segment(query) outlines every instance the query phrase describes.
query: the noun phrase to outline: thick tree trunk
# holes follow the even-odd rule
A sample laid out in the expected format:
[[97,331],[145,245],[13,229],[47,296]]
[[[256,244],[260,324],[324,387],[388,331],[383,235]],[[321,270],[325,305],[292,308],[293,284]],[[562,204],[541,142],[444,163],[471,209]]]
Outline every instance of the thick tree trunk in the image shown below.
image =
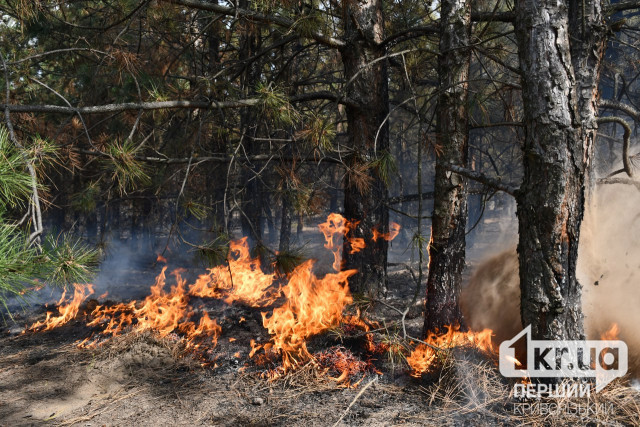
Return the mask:
[[[382,124],[388,113],[388,86],[387,67],[386,50],[378,45],[383,39],[382,0],[348,0],[343,2],[343,18],[347,46],[340,49],[347,83],[346,96],[358,106],[347,106],[348,137],[349,145],[355,152],[351,159],[350,167],[356,170],[376,159],[378,154],[389,149],[388,125]],[[386,292],[387,242],[383,239],[372,240],[374,226],[385,233],[388,227],[387,188],[375,169],[371,167],[356,174],[348,172],[345,184],[344,214],[347,219],[359,222],[352,236],[365,239],[366,248],[356,253],[350,253],[350,247],[345,243],[344,266],[348,269],[356,269],[360,272],[349,279],[352,292],[361,293],[371,292],[375,293]],[[368,180],[364,188],[358,182]]]
[[425,315],[424,332],[443,332],[448,325],[463,325],[459,302],[462,274],[465,262],[465,235],[467,219],[467,205],[466,178],[446,170],[446,165],[452,164],[467,168],[468,146],[468,79],[470,62],[471,4],[470,0],[443,0],[441,4],[441,24],[439,65],[438,69],[440,94],[438,102],[437,131],[441,152],[436,160],[434,196],[434,206],[432,218],[431,241],[429,247],[429,269]]
[[578,112],[578,93],[570,51],[569,32],[569,10],[566,3],[549,0],[521,0],[516,3],[516,34],[518,39],[520,64],[523,75],[523,97],[525,130],[523,182],[517,196],[519,227],[519,242],[518,246],[521,294],[521,313],[523,325],[531,325],[534,339],[584,339],[584,334],[581,301],[581,288],[576,276],[579,234],[584,209],[585,185],[589,151],[581,136],[581,121]]

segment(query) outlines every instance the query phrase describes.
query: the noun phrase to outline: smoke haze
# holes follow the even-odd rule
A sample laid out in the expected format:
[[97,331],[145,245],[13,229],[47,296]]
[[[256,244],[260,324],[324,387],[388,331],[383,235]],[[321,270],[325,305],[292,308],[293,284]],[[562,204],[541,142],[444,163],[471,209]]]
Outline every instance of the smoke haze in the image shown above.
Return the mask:
[[[597,339],[616,322],[620,328],[619,337],[628,344],[630,355],[630,368],[636,376],[640,372],[638,358],[640,354],[640,333],[638,329],[640,321],[640,193],[633,185],[600,185],[586,210],[581,232],[578,265],[578,278],[583,287],[583,305],[585,316],[585,328],[588,339]],[[517,256],[515,246],[487,259],[476,269],[460,298],[465,318],[471,328],[475,330],[490,328],[494,330],[497,343],[510,338],[522,329],[519,303],[520,297]]]

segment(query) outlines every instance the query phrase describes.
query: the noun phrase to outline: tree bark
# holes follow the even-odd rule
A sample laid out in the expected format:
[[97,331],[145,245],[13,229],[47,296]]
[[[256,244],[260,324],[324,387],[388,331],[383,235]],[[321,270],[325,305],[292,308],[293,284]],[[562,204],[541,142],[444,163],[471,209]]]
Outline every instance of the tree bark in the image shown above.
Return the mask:
[[572,62],[576,78],[578,98],[578,109],[581,126],[581,138],[585,147],[587,167],[587,192],[594,190],[596,177],[594,173],[589,173],[589,167],[594,157],[595,141],[598,128],[597,120],[598,112],[598,86],[601,68],[606,46],[608,28],[604,18],[602,0],[569,0],[569,18],[570,34],[574,35],[570,42]]
[[465,258],[465,235],[467,219],[467,181],[465,177],[449,170],[446,166],[455,165],[466,168],[468,155],[468,81],[470,61],[471,7],[471,0],[443,0],[441,4],[440,54],[438,67],[440,95],[438,101],[437,130],[438,143],[442,151],[436,159],[434,194],[434,205],[432,217],[431,239],[429,247],[429,269],[425,312],[424,333],[443,331],[450,325],[464,326],[459,304],[459,297]]
[[[346,107],[348,130],[348,143],[355,153],[350,160],[350,166],[355,170],[375,160],[379,153],[389,149],[388,125],[383,123],[388,113],[388,84],[386,50],[382,45],[384,24],[381,0],[348,0],[343,2],[343,18],[346,46],[340,49],[347,83],[346,96],[356,103]],[[385,233],[388,227],[388,209],[385,203],[388,197],[386,185],[374,168],[369,167],[359,175],[346,173],[344,208],[347,220],[359,222],[353,233],[354,237],[365,238],[366,249],[352,254],[346,242],[344,253],[344,268],[358,270],[358,274],[351,277],[349,281],[351,291],[358,293],[382,293],[386,291],[387,250],[389,244],[383,239],[373,240],[374,226]],[[369,182],[365,191],[356,182],[363,178]]]
[[[262,182],[257,176],[260,170],[255,163],[249,162],[241,173],[241,183],[244,187],[242,208],[244,212],[240,219],[244,236],[249,236],[253,244],[260,244],[263,239],[265,222],[263,212]],[[260,49],[261,40],[260,29],[252,26],[248,23],[244,22],[245,27],[240,42],[240,60],[244,67],[241,77],[241,84],[246,96],[254,95],[257,84],[260,80],[260,70],[259,61],[245,62],[250,58]],[[243,143],[246,151],[250,156],[260,153],[260,142],[255,139],[259,127],[257,114],[253,109],[245,108],[240,115],[240,127],[243,132]],[[251,0],[241,0],[239,4],[241,8],[249,10]]]
[[523,182],[516,196],[518,208],[519,230],[518,252],[519,256],[521,296],[521,314],[523,326],[531,325],[534,339],[584,339],[583,317],[581,307],[581,285],[577,282],[576,271],[580,226],[583,217],[587,171],[590,149],[582,139],[581,118],[578,109],[580,96],[573,69],[569,38],[569,9],[567,3],[548,0],[521,0],[516,3],[516,16],[515,25],[522,73],[525,137],[523,158],[524,172]]

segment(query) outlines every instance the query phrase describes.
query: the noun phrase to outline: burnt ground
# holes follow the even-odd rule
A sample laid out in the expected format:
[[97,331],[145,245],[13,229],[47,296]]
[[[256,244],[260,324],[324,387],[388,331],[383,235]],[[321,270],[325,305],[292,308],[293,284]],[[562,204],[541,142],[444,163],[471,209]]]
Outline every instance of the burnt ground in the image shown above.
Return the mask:
[[[218,319],[223,330],[215,349],[204,355],[210,366],[184,353],[176,336],[161,338],[149,333],[138,334],[128,333],[105,342],[94,348],[78,348],[77,344],[92,333],[82,315],[65,326],[47,332],[21,333],[25,326],[44,317],[45,307],[17,313],[14,321],[0,329],[0,426],[52,425],[212,425],[233,426],[256,425],[435,425],[519,425],[524,422],[541,425],[575,425],[581,419],[524,418],[514,415],[513,402],[508,396],[511,386],[498,374],[492,357],[469,349],[458,350],[445,360],[441,370],[418,380],[410,376],[406,363],[397,350],[373,356],[363,353],[362,335],[333,330],[309,342],[310,351],[347,351],[369,361],[369,369],[353,377],[353,382],[361,381],[357,387],[349,388],[333,380],[337,372],[324,372],[320,366],[309,364],[286,376],[270,381],[263,375],[268,367],[256,365],[248,356],[251,338],[266,342],[269,338],[262,327],[259,310],[238,306],[228,306],[216,300],[201,300],[198,308]],[[399,314],[389,306],[402,307],[403,301],[409,301],[414,291],[409,273],[398,271],[390,275],[390,294],[384,303],[361,305],[367,317],[388,328],[375,334],[375,341],[400,344]],[[638,395],[626,386],[614,396],[626,402],[620,413],[606,422],[638,423]],[[422,322],[421,306],[415,305],[406,317],[407,333],[418,337]]]

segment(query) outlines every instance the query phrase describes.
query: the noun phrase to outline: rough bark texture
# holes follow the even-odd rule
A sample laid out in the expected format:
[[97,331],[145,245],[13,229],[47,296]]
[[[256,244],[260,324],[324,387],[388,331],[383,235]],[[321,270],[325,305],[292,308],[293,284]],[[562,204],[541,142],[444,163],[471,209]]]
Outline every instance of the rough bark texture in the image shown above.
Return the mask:
[[[595,142],[598,127],[597,122],[599,93],[598,86],[602,62],[606,46],[608,28],[604,18],[602,0],[569,0],[569,22],[571,38],[571,52],[572,62],[577,81],[579,119],[581,123],[581,137],[585,146],[585,151],[587,166],[593,161]],[[587,190],[592,190],[595,185],[595,173],[589,173],[590,169],[588,166]]]
[[465,235],[467,219],[467,207],[466,178],[449,171],[445,166],[450,164],[466,167],[468,154],[468,82],[470,60],[471,4],[470,0],[446,0],[441,2],[441,26],[439,68],[438,67],[440,94],[438,104],[437,129],[438,143],[442,150],[436,161],[434,196],[434,208],[432,216],[431,240],[429,248],[429,272],[427,286],[424,333],[443,331],[445,326],[457,324],[463,326],[462,316],[459,305],[459,297],[465,258]]
[[525,132],[523,181],[517,196],[519,227],[519,252],[522,324],[532,326],[533,339],[584,339],[584,334],[581,301],[581,287],[576,278],[579,234],[584,208],[585,184],[589,150],[581,138],[581,120],[577,110],[579,97],[571,57],[569,39],[569,11],[567,3],[550,0],[521,0],[516,3],[516,16],[515,27],[518,40],[520,61],[523,78],[523,95]]
[[[382,0],[345,0],[343,4],[343,20],[345,28],[346,47],[340,49],[347,82],[346,96],[354,101],[356,105],[346,106],[349,145],[356,153],[351,159],[351,166],[355,169],[376,159],[378,153],[388,150],[389,143],[388,128],[386,124],[378,131],[388,112],[388,93],[387,60],[383,58],[387,52],[379,44],[383,39]],[[352,291],[358,293],[371,292],[375,293],[384,292],[386,288],[387,249],[388,243],[383,239],[372,240],[374,227],[386,232],[388,225],[388,209],[385,203],[388,197],[387,187],[373,167],[361,173],[368,175],[369,186],[365,192],[355,183],[359,178],[347,173],[345,185],[344,215],[347,219],[360,222],[352,236],[364,238],[366,245],[364,250],[351,254],[349,245],[345,243],[344,258],[344,267],[348,269],[356,269],[360,272],[349,280]]]

